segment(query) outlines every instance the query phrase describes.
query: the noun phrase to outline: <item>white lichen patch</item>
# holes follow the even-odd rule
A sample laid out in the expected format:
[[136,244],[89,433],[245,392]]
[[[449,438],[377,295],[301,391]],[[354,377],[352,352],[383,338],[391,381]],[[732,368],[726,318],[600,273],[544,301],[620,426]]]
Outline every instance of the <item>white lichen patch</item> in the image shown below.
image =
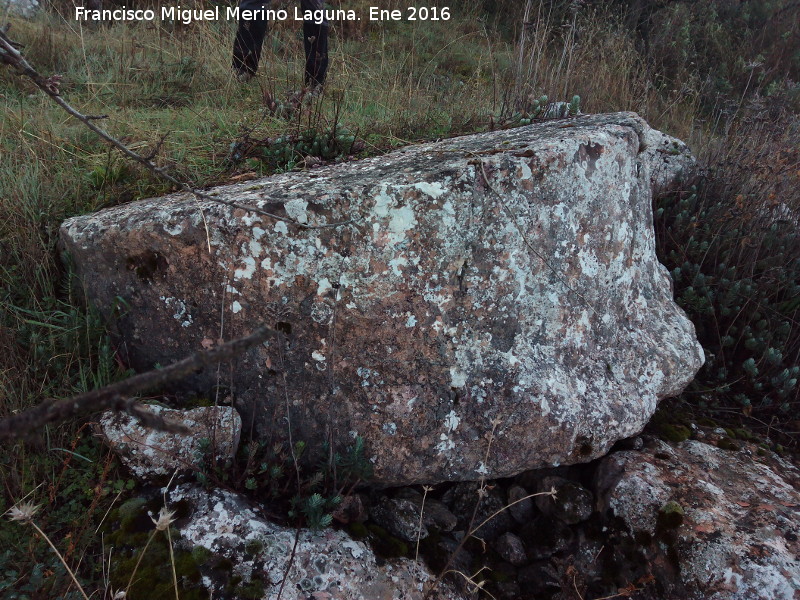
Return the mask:
[[389,240],[391,244],[397,244],[406,237],[406,233],[417,225],[417,222],[413,208],[407,205],[390,211],[391,215],[388,226],[389,234]]
[[249,250],[251,255],[255,258],[259,257],[263,251],[263,247],[261,243],[255,240],[257,239],[252,239],[249,243]]
[[465,370],[463,370],[458,366],[452,366],[450,369],[450,374],[451,380],[450,385],[454,388],[461,388],[465,386],[467,381],[468,376]]
[[165,224],[163,227],[165,232],[172,236],[178,236],[183,232],[184,228],[182,223],[176,223],[174,224]]
[[295,199],[289,201],[284,204],[284,208],[288,216],[296,222],[306,224],[308,223],[308,212],[307,214],[308,201],[301,199]]
[[445,417],[444,422],[444,426],[448,432],[452,432],[456,430],[461,422],[461,418],[460,418],[453,409]]
[[390,245],[397,245],[406,238],[407,232],[417,225],[414,209],[410,203],[395,207],[397,201],[395,195],[389,192],[389,186],[383,185],[375,198],[373,213],[378,220],[373,223],[373,230],[376,235],[382,230],[386,231],[387,239]]
[[332,285],[330,281],[329,281],[327,277],[324,277],[318,282],[317,295],[321,296],[325,294],[332,289]]
[[170,297],[160,296],[160,300],[163,301],[167,308],[174,311],[172,318],[180,323],[181,327],[187,328],[193,324],[193,317],[188,311],[185,300]]
[[389,261],[389,265],[391,268],[393,273],[398,276],[402,276],[401,266],[407,266],[409,263],[408,259],[405,256],[401,255]]
[[432,198],[437,199],[447,191],[447,188],[440,182],[421,182],[414,185],[414,187]]
[[440,436],[440,441],[436,444],[435,448],[438,452],[438,454],[442,454],[451,450],[455,449],[455,444],[451,437],[446,434],[442,433]]
[[234,275],[234,280],[251,279],[256,269],[256,264],[254,256],[244,256],[241,260],[244,266],[235,270]]

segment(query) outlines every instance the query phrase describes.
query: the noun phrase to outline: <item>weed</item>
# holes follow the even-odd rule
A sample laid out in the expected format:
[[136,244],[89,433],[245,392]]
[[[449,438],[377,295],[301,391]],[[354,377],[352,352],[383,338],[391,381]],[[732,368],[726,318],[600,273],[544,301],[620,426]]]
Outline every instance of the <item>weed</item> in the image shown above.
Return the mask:
[[707,360],[696,381],[697,401],[708,408],[735,408],[743,415],[778,426],[795,419],[800,401],[800,304],[796,300],[800,295],[800,242],[796,234],[800,200],[795,184],[800,158],[797,149],[799,129],[795,116],[785,114],[777,124],[751,118],[735,123],[720,146],[727,156],[736,156],[735,162],[716,154],[717,166],[691,188],[656,200],[656,219],[659,257],[671,271],[677,301],[692,319]]
[[69,566],[61,553],[44,531],[35,523],[33,517],[38,511],[40,507],[29,502],[25,502],[17,505],[8,510],[6,514],[11,521],[15,521],[25,525],[29,525],[44,539],[56,555],[73,582],[84,599],[89,600],[87,596],[72,570]]

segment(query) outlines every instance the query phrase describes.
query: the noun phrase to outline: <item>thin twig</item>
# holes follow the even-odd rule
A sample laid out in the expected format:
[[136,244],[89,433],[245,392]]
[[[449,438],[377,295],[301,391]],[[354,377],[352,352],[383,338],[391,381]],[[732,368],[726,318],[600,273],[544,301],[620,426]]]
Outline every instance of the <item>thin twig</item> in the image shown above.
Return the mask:
[[[296,476],[298,494],[301,488],[301,474],[297,456],[295,450],[292,434],[292,428],[288,390],[285,367],[283,363],[283,353],[282,350],[279,354],[281,362],[282,375],[286,413],[289,447],[292,458]],[[301,530],[299,526],[295,529],[294,542],[279,590],[278,591],[277,600],[281,600],[282,594],[294,562],[298,545]]]
[[58,550],[51,540],[42,529],[40,529],[31,519],[30,524],[39,534],[39,535],[45,539],[57,556],[66,570],[72,580],[85,600],[89,600],[88,597],[72,571],[62,555]]
[[99,389],[67,399],[46,401],[32,408],[0,422],[0,440],[20,438],[50,422],[61,421],[77,415],[104,409],[124,410],[139,420],[143,425],[167,431],[186,433],[185,427],[170,423],[146,409],[132,398],[135,394],[179,380],[206,367],[234,358],[249,348],[261,343],[271,336],[278,335],[276,331],[263,325],[249,335],[226,343],[214,349],[198,352],[165,368],[149,371]]
[[420,510],[420,514],[418,526],[415,557],[415,562],[418,562],[420,542],[421,538],[421,532],[423,524],[423,518],[426,498],[428,492],[433,490],[433,487],[425,485],[423,485],[423,496]]
[[[477,493],[478,497],[474,506],[467,529],[466,533],[461,539],[455,549],[450,555],[440,573],[435,579],[424,595],[422,600],[428,600],[441,582],[446,574],[450,571],[450,567],[467,541],[479,528],[473,527],[477,517],[479,509],[484,499],[488,494],[485,475],[481,475],[479,486]],[[488,441],[485,456],[482,465],[487,465],[496,429],[501,423],[500,419],[496,418],[492,420],[492,428],[488,435]]]

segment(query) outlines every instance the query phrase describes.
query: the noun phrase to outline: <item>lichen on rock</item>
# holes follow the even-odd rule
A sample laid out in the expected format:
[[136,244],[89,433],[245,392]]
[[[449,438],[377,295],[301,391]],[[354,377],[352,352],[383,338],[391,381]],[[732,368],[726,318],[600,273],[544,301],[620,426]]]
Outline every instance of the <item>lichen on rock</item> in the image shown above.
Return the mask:
[[161,431],[143,425],[126,413],[107,411],[99,419],[99,428],[108,444],[138,479],[145,481],[153,481],[170,477],[175,472],[189,472],[208,459],[221,461],[232,460],[238,448],[241,430],[241,418],[235,408],[222,406],[202,407],[186,410],[169,409],[156,405],[149,405],[147,409],[168,422],[188,428],[188,433],[177,433]]
[[649,556],[652,574],[665,597],[718,600],[793,600],[800,595],[800,570],[798,536],[800,529],[800,493],[795,487],[800,475],[795,467],[782,462],[780,474],[756,457],[733,453],[690,439],[673,446],[657,440],[642,451],[625,451],[612,453],[600,462],[596,475],[601,512],[621,520],[629,533],[636,539],[642,553]]
[[[363,438],[374,466],[374,481],[390,485],[506,477],[529,469],[588,461],[605,454],[615,441],[641,432],[660,399],[680,393],[704,361],[691,323],[673,301],[669,275],[655,258],[651,188],[674,180],[694,162],[684,145],[653,130],[633,113],[587,116],[409,147],[381,157],[214,189],[210,194],[277,215],[278,219],[181,194],[132,203],[66,221],[60,232],[93,301],[111,320],[115,298],[124,297],[129,310],[114,323],[132,364],[143,369],[177,360],[217,338],[221,320],[228,337],[242,336],[264,321],[286,337],[249,352],[226,370],[239,407],[262,439],[287,439],[289,423],[294,437],[308,442],[309,458],[329,439],[337,449],[348,446],[354,434]],[[216,383],[209,375],[191,378],[186,384],[202,391]],[[486,438],[492,433],[491,453],[486,457]]]
[[[209,491],[190,485],[181,485],[169,493],[170,502],[188,504],[191,508],[189,518],[175,522],[182,537],[178,543],[184,548],[205,548],[209,555],[206,568],[202,570],[204,583],[218,598],[229,584],[232,575],[245,586],[256,580],[263,590],[259,598],[273,600],[279,596],[284,600],[304,600],[309,597],[345,600],[420,600],[435,578],[422,564],[404,558],[378,563],[371,549],[365,543],[353,539],[344,532],[331,529],[316,532],[306,529],[295,530],[272,523],[264,515],[262,510],[237,494],[222,490]],[[463,596],[454,591],[449,584],[441,583],[430,600],[463,600]],[[223,559],[233,566],[224,577],[212,567]]]

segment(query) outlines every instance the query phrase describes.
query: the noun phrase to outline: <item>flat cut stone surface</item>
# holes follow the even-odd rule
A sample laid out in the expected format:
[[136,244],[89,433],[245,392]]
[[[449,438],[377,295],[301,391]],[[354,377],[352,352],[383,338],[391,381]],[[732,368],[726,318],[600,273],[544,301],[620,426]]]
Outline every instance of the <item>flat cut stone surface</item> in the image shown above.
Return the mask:
[[[655,257],[650,190],[673,182],[694,163],[684,144],[653,130],[634,113],[579,117],[414,146],[377,158],[217,188],[210,193],[237,204],[257,206],[281,220],[181,194],[132,203],[64,222],[60,233],[92,300],[114,323],[132,366],[142,369],[170,362],[216,342],[222,323],[227,340],[248,333],[263,321],[285,333],[286,340],[257,348],[222,370],[244,416],[263,440],[287,440],[290,423],[294,440],[306,441],[309,457],[329,439],[339,451],[361,435],[373,464],[376,482],[392,485],[505,477],[533,468],[588,461],[604,454],[615,441],[639,433],[660,399],[680,393],[704,361],[692,324],[672,300],[671,280]],[[186,385],[205,391],[215,383],[215,372],[189,380]],[[126,310],[112,314],[119,297],[126,301]]]

